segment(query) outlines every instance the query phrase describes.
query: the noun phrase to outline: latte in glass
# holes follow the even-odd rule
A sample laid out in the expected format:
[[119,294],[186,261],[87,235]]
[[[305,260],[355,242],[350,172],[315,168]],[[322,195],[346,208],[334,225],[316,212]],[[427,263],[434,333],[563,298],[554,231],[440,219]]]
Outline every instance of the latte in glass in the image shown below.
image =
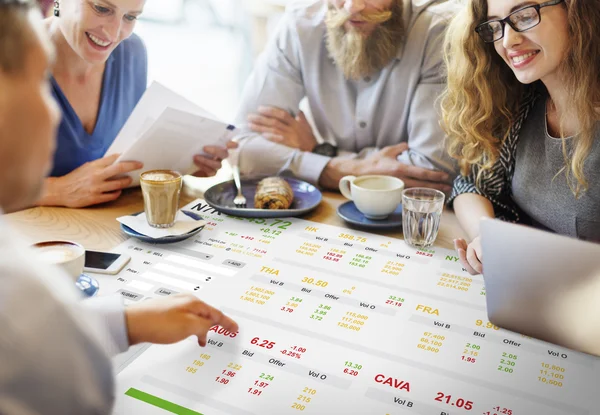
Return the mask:
[[142,173],[140,177],[141,188],[144,200],[144,208],[147,220],[149,225],[156,228],[167,228],[171,227],[175,224],[175,220],[178,209],[180,193],[183,183],[181,174],[175,171],[167,170],[153,170]]

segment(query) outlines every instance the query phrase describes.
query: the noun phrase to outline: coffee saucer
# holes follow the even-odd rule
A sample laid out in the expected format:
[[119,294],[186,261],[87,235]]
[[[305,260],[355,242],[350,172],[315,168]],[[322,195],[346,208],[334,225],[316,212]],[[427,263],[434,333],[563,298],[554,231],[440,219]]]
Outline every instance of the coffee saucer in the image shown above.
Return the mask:
[[381,220],[374,220],[366,218],[363,213],[357,209],[353,201],[349,201],[339,206],[336,213],[344,220],[349,223],[358,226],[375,229],[387,229],[397,227],[402,227],[402,204],[399,205],[394,212],[385,219]]
[[[153,238],[142,234],[136,231],[128,226],[121,223],[120,227],[123,232],[129,236],[137,239],[143,242],[155,244],[165,244],[179,242],[187,239],[197,234],[203,230],[204,226],[198,228],[187,233],[180,235],[174,235],[158,238]],[[204,219],[201,216],[193,212],[187,211],[182,211],[182,213],[188,216],[197,221]],[[144,212],[137,212],[131,216],[136,216]]]

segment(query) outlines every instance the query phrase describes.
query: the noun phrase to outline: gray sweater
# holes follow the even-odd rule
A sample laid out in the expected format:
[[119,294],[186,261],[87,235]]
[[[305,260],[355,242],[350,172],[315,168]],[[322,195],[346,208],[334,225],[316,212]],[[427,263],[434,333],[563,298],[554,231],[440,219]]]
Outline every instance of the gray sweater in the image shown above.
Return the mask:
[[[556,175],[564,165],[561,139],[551,137],[548,133],[546,119],[546,97],[542,96],[538,99],[522,127],[516,153],[515,171],[512,181],[512,197],[521,210],[529,217],[532,225],[549,229],[558,233],[589,240],[600,241],[600,128],[596,134],[596,138],[590,154],[585,162],[584,172],[589,184],[589,189],[576,199],[567,184],[565,172]],[[573,139],[566,139],[567,151],[572,149]]]
[[[533,85],[524,96],[516,113],[509,135],[503,143],[499,157],[492,168],[482,173],[482,180],[477,180],[480,170],[479,166],[472,166],[471,172],[465,176],[460,175],[455,179],[453,191],[447,203],[451,206],[458,195],[466,193],[478,194],[488,199],[493,204],[496,217],[503,220],[528,224],[563,234],[600,243],[600,125],[597,130],[596,138],[585,164],[584,172],[589,183],[589,189],[576,200],[566,183],[564,173],[556,175],[564,165],[561,147],[561,140],[549,137],[546,132],[545,103],[548,94],[542,86]],[[569,139],[568,145],[573,145]]]

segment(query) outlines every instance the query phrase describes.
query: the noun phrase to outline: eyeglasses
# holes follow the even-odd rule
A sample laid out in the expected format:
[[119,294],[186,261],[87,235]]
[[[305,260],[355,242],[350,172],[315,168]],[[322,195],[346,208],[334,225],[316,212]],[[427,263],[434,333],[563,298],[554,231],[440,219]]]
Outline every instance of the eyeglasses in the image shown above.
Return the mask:
[[505,19],[491,20],[483,23],[477,26],[475,30],[485,43],[492,43],[504,38],[505,26],[507,23],[511,28],[517,32],[524,32],[540,24],[541,20],[540,9],[545,7],[557,5],[565,0],[552,0],[544,3],[524,7],[511,13]]

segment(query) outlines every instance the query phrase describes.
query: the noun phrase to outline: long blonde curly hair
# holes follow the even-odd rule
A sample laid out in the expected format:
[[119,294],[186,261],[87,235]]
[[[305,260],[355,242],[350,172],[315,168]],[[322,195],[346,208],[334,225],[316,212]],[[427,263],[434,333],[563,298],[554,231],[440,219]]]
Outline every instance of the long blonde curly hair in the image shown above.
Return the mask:
[[[449,26],[445,40],[445,60],[448,76],[447,87],[442,96],[443,126],[448,136],[448,150],[451,156],[458,159],[462,175],[468,175],[474,165],[479,168],[479,181],[498,159],[502,144],[508,136],[520,103],[531,86],[521,85],[511,70],[496,52],[492,44],[485,44],[475,31],[477,25],[487,20],[487,0],[464,0],[466,4]],[[584,165],[593,145],[596,122],[600,120],[600,33],[597,29],[600,24],[600,8],[597,1],[583,0],[566,0],[562,7],[567,6],[570,47],[560,69],[561,78],[569,94],[567,106],[578,118],[580,130],[569,152],[563,135],[563,153],[566,164],[560,172],[564,172],[572,192],[577,197],[589,187],[584,172]],[[566,115],[562,116],[561,127],[565,124]]]

